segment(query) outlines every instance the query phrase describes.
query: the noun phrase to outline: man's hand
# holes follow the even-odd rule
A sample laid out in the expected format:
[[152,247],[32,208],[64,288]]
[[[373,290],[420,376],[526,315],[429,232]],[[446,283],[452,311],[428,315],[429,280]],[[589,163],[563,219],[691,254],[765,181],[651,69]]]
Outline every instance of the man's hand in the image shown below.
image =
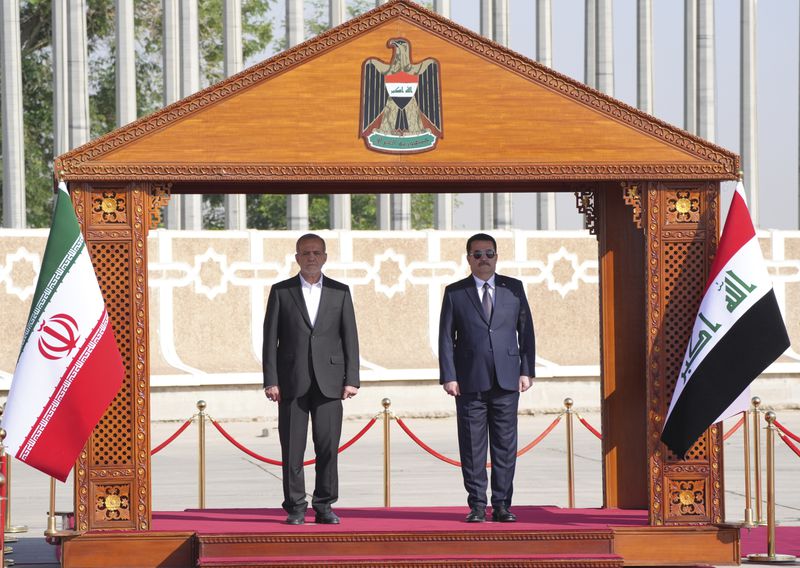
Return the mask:
[[266,397],[270,400],[276,402],[280,403],[281,399],[280,390],[278,386],[270,386],[264,389]]
[[524,392],[528,390],[531,386],[531,381],[530,377],[522,374],[519,378],[519,392]]
[[342,395],[342,399],[345,400],[354,397],[358,392],[358,388],[350,385],[345,385],[343,389]]
[[444,383],[443,384],[443,388],[449,395],[454,396],[460,396],[460,389],[458,381],[449,381]]

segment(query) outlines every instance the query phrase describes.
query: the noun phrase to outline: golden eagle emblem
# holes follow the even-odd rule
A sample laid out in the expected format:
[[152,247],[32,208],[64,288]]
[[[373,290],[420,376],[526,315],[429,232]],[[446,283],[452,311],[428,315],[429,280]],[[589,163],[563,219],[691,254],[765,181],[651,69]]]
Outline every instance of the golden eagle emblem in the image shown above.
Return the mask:
[[362,66],[361,97],[361,117],[360,132],[368,148],[376,151],[392,153],[410,153],[427,151],[434,148],[439,138],[443,137],[442,123],[440,67],[436,59],[428,58],[416,63],[411,62],[411,43],[405,38],[393,38],[386,43],[394,51],[389,64],[376,58],[366,59]]

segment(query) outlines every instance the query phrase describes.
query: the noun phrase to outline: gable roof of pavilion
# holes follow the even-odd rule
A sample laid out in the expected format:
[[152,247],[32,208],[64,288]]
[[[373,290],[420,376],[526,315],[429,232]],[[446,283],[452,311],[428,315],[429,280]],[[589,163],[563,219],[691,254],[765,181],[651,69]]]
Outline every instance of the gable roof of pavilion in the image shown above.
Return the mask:
[[[401,181],[430,180],[559,180],[736,179],[740,158],[735,154],[602,93],[481,36],[409,0],[392,0],[381,6],[162,109],[96,139],[55,159],[58,178],[69,180],[282,181],[314,180],[349,181],[392,178]],[[411,44],[412,63],[434,57],[441,73],[441,137],[430,151],[407,154],[377,152],[367,147],[359,132],[362,70],[371,57],[388,63],[391,57],[390,40],[401,37]]]

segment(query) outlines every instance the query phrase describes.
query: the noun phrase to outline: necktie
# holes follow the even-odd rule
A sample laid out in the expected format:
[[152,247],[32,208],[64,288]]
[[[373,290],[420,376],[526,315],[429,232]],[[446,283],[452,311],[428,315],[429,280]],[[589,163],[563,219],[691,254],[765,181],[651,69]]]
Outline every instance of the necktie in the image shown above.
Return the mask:
[[482,306],[487,320],[491,320],[493,306],[492,301],[490,294],[490,288],[488,282],[484,282],[483,289]]

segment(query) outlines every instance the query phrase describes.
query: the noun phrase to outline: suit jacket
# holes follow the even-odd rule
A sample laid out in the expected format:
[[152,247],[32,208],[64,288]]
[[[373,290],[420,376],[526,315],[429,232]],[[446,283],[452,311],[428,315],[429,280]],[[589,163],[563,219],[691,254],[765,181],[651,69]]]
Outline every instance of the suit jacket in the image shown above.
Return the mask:
[[359,348],[353,303],[348,286],[325,276],[323,280],[318,314],[312,327],[302,292],[300,279],[298,275],[273,285],[270,291],[264,323],[263,365],[264,387],[279,385],[282,398],[289,399],[304,395],[311,386],[312,371],[323,395],[329,398],[340,398],[345,385],[359,387]]
[[506,390],[519,390],[519,375],[533,376],[535,371],[535,341],[531,313],[522,282],[516,279],[496,274],[494,306],[491,321],[486,320],[473,275],[446,287],[440,317],[439,344],[440,383],[456,380],[462,393],[483,392],[492,388],[492,378],[496,375],[499,386]]

